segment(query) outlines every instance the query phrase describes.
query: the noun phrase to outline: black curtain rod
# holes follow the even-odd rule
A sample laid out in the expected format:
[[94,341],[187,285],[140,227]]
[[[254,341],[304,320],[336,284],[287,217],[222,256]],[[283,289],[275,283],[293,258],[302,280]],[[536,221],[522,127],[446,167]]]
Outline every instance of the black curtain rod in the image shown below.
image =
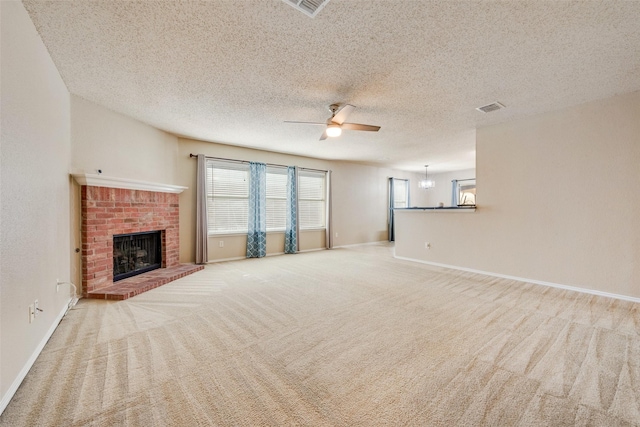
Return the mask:
[[[208,156],[205,156],[205,158],[209,159],[226,161],[240,163],[250,163],[249,161],[233,159],[224,158]],[[329,172],[326,170],[316,169],[299,167],[300,170],[314,171],[319,172]],[[287,165],[276,164],[270,163],[266,163],[267,166],[287,168]],[[189,155],[190,158],[197,158],[198,155],[195,155],[191,153]]]
[[455,181],[459,182],[464,181],[475,180],[475,178],[471,178],[473,179],[468,179],[456,180],[452,180],[452,182]]

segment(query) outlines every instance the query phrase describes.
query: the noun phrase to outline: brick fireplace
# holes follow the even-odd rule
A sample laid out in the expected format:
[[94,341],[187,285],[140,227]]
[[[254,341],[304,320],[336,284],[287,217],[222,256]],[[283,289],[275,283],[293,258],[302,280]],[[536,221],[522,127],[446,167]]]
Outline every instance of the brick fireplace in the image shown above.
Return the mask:
[[[82,282],[82,297],[108,299],[124,299],[161,285],[199,270],[204,267],[188,264],[179,264],[179,194],[172,192],[107,187],[91,185],[81,185]],[[158,231],[161,235],[162,268],[113,283],[114,267],[113,235]],[[75,179],[82,184],[81,180]]]

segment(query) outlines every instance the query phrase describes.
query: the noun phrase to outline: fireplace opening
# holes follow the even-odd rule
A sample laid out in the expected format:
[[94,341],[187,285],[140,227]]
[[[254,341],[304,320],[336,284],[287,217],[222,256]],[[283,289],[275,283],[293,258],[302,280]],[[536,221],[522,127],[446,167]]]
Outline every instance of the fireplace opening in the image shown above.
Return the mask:
[[162,263],[161,244],[161,231],[154,231],[152,232],[147,232],[117,235],[113,235],[113,282],[156,269],[160,268]]

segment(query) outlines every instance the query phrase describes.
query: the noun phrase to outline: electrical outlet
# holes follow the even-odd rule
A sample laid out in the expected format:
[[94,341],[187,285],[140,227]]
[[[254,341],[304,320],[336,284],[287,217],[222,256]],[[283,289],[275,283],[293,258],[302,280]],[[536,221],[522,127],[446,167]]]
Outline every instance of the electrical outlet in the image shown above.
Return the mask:
[[338,232],[335,232],[335,237],[337,238],[339,236]]
[[32,323],[35,318],[35,312],[34,305],[32,304],[28,306],[29,322],[30,323]]
[[425,249],[429,249],[431,248],[431,244],[429,242],[425,242]]
[[222,248],[224,247],[224,241],[220,240],[219,243],[219,247]]

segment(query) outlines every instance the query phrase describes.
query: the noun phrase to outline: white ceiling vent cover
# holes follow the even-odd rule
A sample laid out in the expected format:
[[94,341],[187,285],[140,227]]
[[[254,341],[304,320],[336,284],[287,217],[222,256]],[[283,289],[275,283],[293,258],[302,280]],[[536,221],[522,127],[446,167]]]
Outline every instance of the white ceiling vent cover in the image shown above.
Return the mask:
[[486,113],[492,112],[506,107],[502,104],[498,102],[495,102],[490,104],[476,108],[476,110]]
[[314,18],[319,11],[330,1],[328,0],[282,0],[286,3],[290,5],[296,9],[304,13],[309,17]]

